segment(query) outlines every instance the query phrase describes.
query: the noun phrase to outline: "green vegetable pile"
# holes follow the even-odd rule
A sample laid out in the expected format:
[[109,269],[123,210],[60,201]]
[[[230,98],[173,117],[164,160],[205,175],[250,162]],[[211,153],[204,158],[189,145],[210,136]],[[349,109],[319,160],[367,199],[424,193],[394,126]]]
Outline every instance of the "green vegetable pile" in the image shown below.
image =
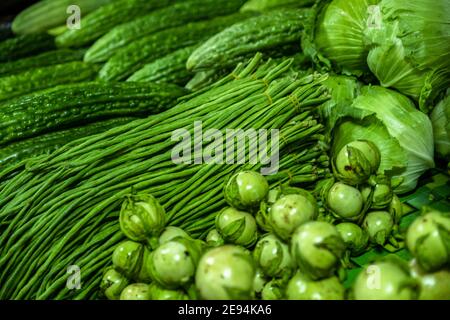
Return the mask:
[[[450,182],[450,4],[448,0],[137,0],[39,0],[19,13],[0,35],[0,299],[90,299],[133,300],[238,299],[288,300],[450,299],[450,183],[428,182],[431,176]],[[438,188],[432,195],[424,195],[424,185]]]

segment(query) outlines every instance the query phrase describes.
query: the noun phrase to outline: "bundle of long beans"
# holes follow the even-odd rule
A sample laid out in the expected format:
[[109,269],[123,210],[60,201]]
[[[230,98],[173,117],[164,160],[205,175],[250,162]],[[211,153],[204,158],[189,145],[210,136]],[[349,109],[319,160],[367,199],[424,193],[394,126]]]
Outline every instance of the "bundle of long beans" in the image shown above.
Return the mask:
[[[186,97],[175,107],[165,112],[115,128],[104,133],[70,143],[51,154],[32,159],[0,173],[0,214],[0,299],[68,299],[95,298],[102,270],[110,261],[111,253],[117,243],[123,239],[117,223],[118,212],[125,195],[134,192],[147,192],[153,194],[166,209],[169,224],[180,226],[197,238],[203,236],[213,227],[215,215],[225,205],[222,192],[224,182],[230,174],[244,168],[259,169],[262,164],[175,164],[171,157],[173,147],[179,142],[171,140],[173,130],[184,128],[193,134],[195,121],[201,121],[204,129],[214,128],[223,132],[227,129],[280,129],[280,159],[278,172],[267,177],[270,184],[288,183],[305,187],[328,174],[328,160],[322,146],[322,125],[316,120],[315,107],[328,99],[328,94],[321,83],[327,76],[318,74],[300,77],[290,69],[291,59],[277,65],[272,62],[263,63],[258,54],[247,65],[241,64],[228,76],[194,95]],[[81,268],[82,290],[72,290],[66,286],[68,265],[77,265]],[[193,142],[194,148],[209,144],[199,140]]]

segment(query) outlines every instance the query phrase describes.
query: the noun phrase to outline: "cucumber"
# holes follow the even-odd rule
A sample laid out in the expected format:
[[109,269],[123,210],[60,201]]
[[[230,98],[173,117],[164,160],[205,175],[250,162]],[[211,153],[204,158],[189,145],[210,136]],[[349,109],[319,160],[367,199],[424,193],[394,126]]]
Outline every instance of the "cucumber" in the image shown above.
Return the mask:
[[227,15],[236,12],[246,0],[190,0],[184,2],[176,3],[168,7],[160,9],[142,17],[138,18],[133,21],[117,26],[96,41],[86,53],[85,58],[85,62],[100,62],[105,61],[112,56],[117,49],[125,46],[133,41],[157,31],[181,25],[187,23],[223,15]]
[[4,62],[16,60],[25,57],[40,53],[46,51],[50,50],[55,49],[55,45],[53,37],[47,34],[33,34],[31,35],[23,35],[8,39],[0,42],[0,62]]
[[18,73],[29,70],[35,68],[42,67],[75,61],[81,61],[86,50],[79,50],[61,49],[59,50],[55,50],[42,53],[35,56],[20,59],[15,61],[3,63],[0,64],[0,76],[4,76]]
[[314,4],[315,0],[249,0],[242,6],[241,10],[242,12],[251,11],[264,12],[279,8],[295,8],[311,6]]
[[85,16],[81,21],[81,28],[68,30],[56,37],[56,44],[60,47],[82,47],[91,43],[116,26],[125,22],[130,21],[139,16],[141,16],[157,8],[163,7],[168,5],[175,0],[117,0],[117,1],[99,8]]
[[103,5],[113,2],[117,0],[42,0],[30,6],[18,14],[14,20],[12,26],[13,31],[17,34],[26,34],[44,32],[52,28],[65,23],[70,14],[67,13],[67,8],[71,5],[76,5],[80,7],[82,17],[88,13]]
[[33,92],[53,87],[57,85],[64,84],[75,83],[85,81],[94,80],[99,69],[96,65],[89,64],[82,62],[69,62],[67,63],[49,66],[33,69],[16,74],[4,77],[0,77],[0,101],[6,100]]
[[104,132],[110,129],[130,122],[139,118],[129,117],[125,117],[123,118],[115,118],[92,123],[77,127],[45,134],[35,137],[12,143],[0,149],[0,166],[9,165],[13,164],[25,159],[44,154],[48,154],[68,143],[77,139]]
[[119,83],[85,82],[80,84],[63,85],[16,98],[0,105],[0,145],[19,140],[50,132],[83,123],[112,117],[129,116],[141,116],[160,112],[169,108],[174,105],[177,99],[187,92],[183,89],[172,84],[138,83],[127,82]]
[[186,25],[165,30],[142,38],[133,42],[125,47],[118,50],[113,57],[111,57],[99,72],[99,77],[101,80],[112,81],[125,79],[145,65],[175,50],[188,46],[195,45],[222,30],[228,26],[250,16],[243,14],[234,14],[229,16],[219,17],[209,20],[191,23]]
[[191,77],[192,75],[186,68],[186,61],[195,48],[195,46],[192,46],[183,48],[173,52],[151,63],[146,65],[131,76],[127,81],[148,82],[163,82],[172,83],[180,85],[184,85]]
[[282,9],[248,19],[245,21],[237,23],[212,37],[205,42],[191,54],[187,62],[187,69],[195,71],[222,68],[234,65],[244,57],[250,56],[257,52],[272,51],[279,51],[279,53],[284,53],[283,47],[289,51],[295,46],[299,45],[305,19],[310,12],[310,9]]

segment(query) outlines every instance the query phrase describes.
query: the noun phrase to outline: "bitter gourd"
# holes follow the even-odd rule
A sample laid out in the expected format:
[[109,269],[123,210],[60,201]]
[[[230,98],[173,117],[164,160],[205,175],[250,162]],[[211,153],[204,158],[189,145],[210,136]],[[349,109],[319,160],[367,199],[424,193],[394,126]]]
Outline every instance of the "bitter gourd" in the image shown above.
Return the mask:
[[8,39],[0,42],[0,62],[4,62],[16,60],[25,57],[40,53],[46,51],[51,50],[55,48],[54,38],[47,34],[32,34],[28,35],[23,35]]
[[98,66],[81,62],[71,62],[67,63],[49,66],[33,69],[9,76],[0,77],[0,101],[6,100],[33,92],[53,87],[57,85],[81,82],[84,81],[94,80],[99,69]]
[[186,25],[169,29],[147,36],[135,41],[123,48],[119,49],[113,57],[111,57],[99,72],[99,78],[108,81],[120,80],[125,79],[145,65],[175,50],[185,47],[198,44],[200,42],[205,40],[230,25],[248,17],[248,15],[238,14],[234,14],[229,16],[219,17],[209,20],[191,23]]
[[85,58],[85,62],[100,62],[105,61],[113,55],[116,50],[142,37],[156,32],[165,29],[181,25],[187,23],[223,15],[227,15],[238,11],[245,0],[190,0],[188,1],[176,3],[170,6],[154,11],[149,14],[136,19],[127,23],[117,26],[97,40],[86,53]]
[[233,65],[243,57],[259,52],[274,50],[280,52],[283,47],[289,50],[292,46],[300,43],[305,18],[311,13],[310,9],[281,9],[255,17],[246,20],[233,25],[212,37],[195,50],[187,61],[187,68],[194,71],[221,68]]
[[186,61],[195,48],[195,46],[192,46],[183,48],[173,52],[151,63],[146,65],[131,76],[127,81],[148,82],[165,82],[183,85],[191,78],[192,74],[186,68]]
[[0,145],[79,124],[111,117],[132,116],[141,116],[160,112],[173,106],[178,98],[185,94],[186,90],[171,84],[126,82],[118,83],[84,82],[79,84],[63,85],[16,98],[0,105]]
[[176,0],[118,0],[110,4],[100,7],[87,15],[81,20],[81,29],[71,29],[56,37],[56,44],[60,47],[81,47],[89,44],[97,39],[117,25],[130,21],[139,16],[141,16],[157,8],[166,6]]
[[25,58],[20,59],[15,61],[3,63],[0,64],[0,76],[4,76],[18,73],[36,68],[76,61],[81,61],[86,50],[79,50],[61,49],[59,50],[54,50],[46,52],[33,56]]
[[242,6],[241,10],[242,12],[251,11],[263,12],[268,11],[279,8],[294,8],[305,7],[310,6],[314,4],[315,0],[249,0]]
[[42,0],[28,7],[17,15],[12,24],[13,31],[17,34],[26,34],[44,32],[52,28],[63,24],[69,16],[66,9],[71,5],[77,5],[80,9],[81,15],[83,16],[99,7],[115,1],[117,0]]

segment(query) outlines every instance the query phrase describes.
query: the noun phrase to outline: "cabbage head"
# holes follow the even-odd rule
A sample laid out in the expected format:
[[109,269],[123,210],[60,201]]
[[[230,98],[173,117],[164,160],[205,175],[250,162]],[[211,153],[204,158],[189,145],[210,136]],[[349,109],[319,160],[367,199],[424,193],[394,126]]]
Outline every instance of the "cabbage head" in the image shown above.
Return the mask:
[[334,156],[345,144],[358,139],[373,141],[381,152],[381,161],[378,173],[392,177],[395,193],[404,193],[412,190],[416,187],[418,179],[427,169],[434,167],[433,129],[430,120],[427,115],[416,109],[414,103],[407,97],[395,91],[378,86],[366,86],[361,89],[361,93],[350,106],[336,105],[333,109],[335,122],[332,134],[333,140],[331,151]]

